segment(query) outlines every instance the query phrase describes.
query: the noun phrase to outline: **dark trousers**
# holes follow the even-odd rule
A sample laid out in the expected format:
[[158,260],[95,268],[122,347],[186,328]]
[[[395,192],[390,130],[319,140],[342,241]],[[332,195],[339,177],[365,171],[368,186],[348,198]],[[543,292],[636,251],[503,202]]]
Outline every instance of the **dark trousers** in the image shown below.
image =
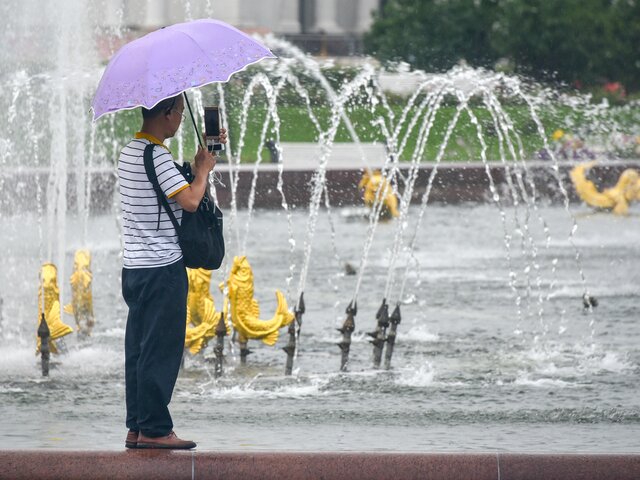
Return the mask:
[[149,437],[165,436],[173,430],[173,424],[168,408],[179,370],[184,349],[188,284],[184,262],[181,260],[165,267],[136,269],[122,269],[122,293],[129,310],[126,327],[125,340],[125,359],[126,405],[127,409],[126,426],[130,429],[138,431]]

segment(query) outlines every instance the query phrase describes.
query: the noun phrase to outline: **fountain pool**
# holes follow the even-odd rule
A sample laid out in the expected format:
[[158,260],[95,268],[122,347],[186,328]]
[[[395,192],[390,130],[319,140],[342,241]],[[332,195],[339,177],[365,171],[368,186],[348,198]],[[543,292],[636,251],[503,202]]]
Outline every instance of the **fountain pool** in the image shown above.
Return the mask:
[[[521,319],[515,315],[498,211],[490,205],[430,206],[415,253],[418,266],[410,271],[392,371],[371,370],[371,348],[364,333],[374,329],[380,286],[387,272],[385,245],[394,233],[393,223],[379,225],[369,271],[363,278],[349,373],[339,373],[338,331],[349,297],[339,293],[352,287],[353,277],[345,276],[334,255],[330,231],[320,219],[305,297],[307,307],[300,337],[301,343],[293,377],[283,377],[284,352],[254,344],[246,366],[226,347],[225,377],[213,380],[213,366],[199,358],[186,360],[171,403],[177,431],[198,440],[201,448],[228,450],[329,450],[637,452],[640,447],[640,408],[637,398],[640,358],[637,312],[640,212],[624,219],[585,210],[576,211],[580,234],[573,239],[587,259],[584,270],[601,305],[587,314],[581,304],[581,283],[574,268],[574,248],[566,241],[554,241],[541,254],[541,264],[558,258],[557,278],[543,320],[523,301]],[[84,344],[67,336],[67,352],[46,379],[41,378],[34,350],[39,239],[33,219],[15,216],[4,219],[4,257],[0,280],[4,302],[0,354],[0,448],[120,448],[124,429],[123,339],[126,310],[120,294],[120,242],[114,215],[92,216],[88,232],[93,254],[94,306],[98,321],[92,338]],[[252,227],[261,234],[247,240],[256,279],[256,294],[265,312],[274,311],[273,287],[288,275],[288,262],[276,260],[288,235],[270,227],[286,220],[278,211],[258,211]],[[365,234],[365,221],[337,208],[332,214],[342,260],[357,264]],[[82,228],[81,218],[68,219],[69,241],[66,261],[70,269]],[[566,226],[565,209],[545,206],[543,213],[551,229]],[[307,218],[306,209],[292,212],[293,230],[301,237]],[[214,273],[212,285],[222,279],[222,273]],[[282,334],[278,348],[287,341]]]

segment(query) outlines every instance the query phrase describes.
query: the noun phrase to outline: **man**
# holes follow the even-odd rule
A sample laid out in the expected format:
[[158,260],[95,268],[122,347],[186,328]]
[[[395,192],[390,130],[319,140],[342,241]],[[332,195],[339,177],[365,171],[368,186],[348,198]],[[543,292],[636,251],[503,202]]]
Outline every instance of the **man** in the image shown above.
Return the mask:
[[[184,108],[183,97],[179,95],[162,101],[152,109],[142,109],[143,123],[142,128],[121,152],[118,167],[124,245],[122,279],[122,294],[129,309],[125,337],[126,425],[129,429],[125,444],[127,448],[191,449],[196,446],[195,442],[180,440],[173,431],[173,424],[168,408],[179,370],[184,346],[186,309],[188,282],[176,231],[164,208],[159,209],[157,196],[145,172],[143,153],[147,145],[154,144],[153,157],[159,185],[178,221],[182,218],[183,209],[190,212],[196,211],[208,185],[208,175],[215,165],[215,158],[206,149],[198,148],[193,168],[195,177],[191,184],[186,181],[174,164],[172,155],[163,141],[174,136],[182,121]],[[226,131],[221,129],[221,143],[226,143]]]

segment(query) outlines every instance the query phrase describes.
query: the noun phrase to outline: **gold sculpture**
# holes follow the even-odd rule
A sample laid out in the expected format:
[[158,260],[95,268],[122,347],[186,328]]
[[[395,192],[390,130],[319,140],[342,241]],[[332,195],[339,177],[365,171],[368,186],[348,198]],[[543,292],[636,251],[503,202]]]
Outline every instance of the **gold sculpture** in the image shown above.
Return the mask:
[[258,303],[254,297],[254,279],[252,270],[246,256],[235,256],[227,284],[231,317],[234,328],[238,331],[240,344],[248,339],[259,339],[268,345],[274,345],[277,341],[279,334],[279,329],[288,325],[294,320],[294,314],[288,310],[287,303],[282,292],[276,289],[277,307],[274,316],[268,320],[259,320],[260,312]]
[[[73,332],[72,328],[61,321],[61,310],[59,298],[59,291],[57,277],[57,268],[52,263],[46,263],[42,265],[40,273],[40,284],[38,294],[38,322],[42,317],[43,311],[45,319],[50,331],[49,344],[51,353],[58,353],[58,349],[55,340],[60,338]],[[40,339],[38,336],[37,341],[37,348],[36,352],[40,353]]]
[[379,194],[383,202],[383,206],[380,212],[381,217],[398,217],[398,201],[388,181],[384,178],[379,169],[372,172],[366,171],[360,181],[358,186],[359,190],[363,190],[363,198],[366,206],[373,207],[375,203],[378,190],[381,189]]
[[72,296],[71,303],[66,305],[64,308],[65,313],[74,315],[78,332],[89,337],[95,323],[92,300],[92,287],[91,256],[89,251],[85,250],[79,250],[75,252],[74,263],[74,271],[70,278]]
[[[209,340],[215,336],[215,330],[220,318],[220,312],[216,312],[215,303],[210,291],[210,286],[212,271],[203,269],[187,269],[189,284],[187,303],[186,334],[185,341],[185,347],[194,355],[200,352],[207,344]],[[224,314],[227,333],[230,333],[230,327]]]
[[612,210],[615,214],[622,215],[627,215],[630,202],[640,200],[640,174],[635,169],[627,169],[623,171],[614,187],[606,189],[600,193],[594,183],[586,178],[586,172],[598,162],[592,161],[586,163],[580,164],[573,168],[570,173],[571,179],[578,194],[583,201],[589,205],[598,208]]

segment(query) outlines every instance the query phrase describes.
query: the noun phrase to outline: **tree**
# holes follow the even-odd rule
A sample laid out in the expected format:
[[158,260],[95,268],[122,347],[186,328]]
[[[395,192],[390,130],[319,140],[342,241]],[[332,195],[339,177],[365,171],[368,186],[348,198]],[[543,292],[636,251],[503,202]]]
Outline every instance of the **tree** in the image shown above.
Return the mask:
[[364,37],[365,50],[382,60],[405,61],[418,68],[433,71],[447,70],[463,59],[473,65],[491,65],[497,58],[490,44],[490,34],[495,18],[498,0],[389,0],[376,16],[371,29]]
[[631,90],[640,89],[640,0],[388,0],[375,18],[371,29],[364,37],[366,50],[381,60],[402,60],[427,71],[439,71],[449,69],[462,58],[473,66],[491,66],[500,57],[510,58],[518,71],[538,79],[556,79],[570,84],[597,85],[618,80]]
[[498,19],[492,38],[491,46],[499,55],[511,58],[519,70],[537,78],[553,77],[572,84],[597,85],[609,81],[620,81],[632,88],[638,88],[640,77],[640,5],[634,0],[502,0],[500,4]]

